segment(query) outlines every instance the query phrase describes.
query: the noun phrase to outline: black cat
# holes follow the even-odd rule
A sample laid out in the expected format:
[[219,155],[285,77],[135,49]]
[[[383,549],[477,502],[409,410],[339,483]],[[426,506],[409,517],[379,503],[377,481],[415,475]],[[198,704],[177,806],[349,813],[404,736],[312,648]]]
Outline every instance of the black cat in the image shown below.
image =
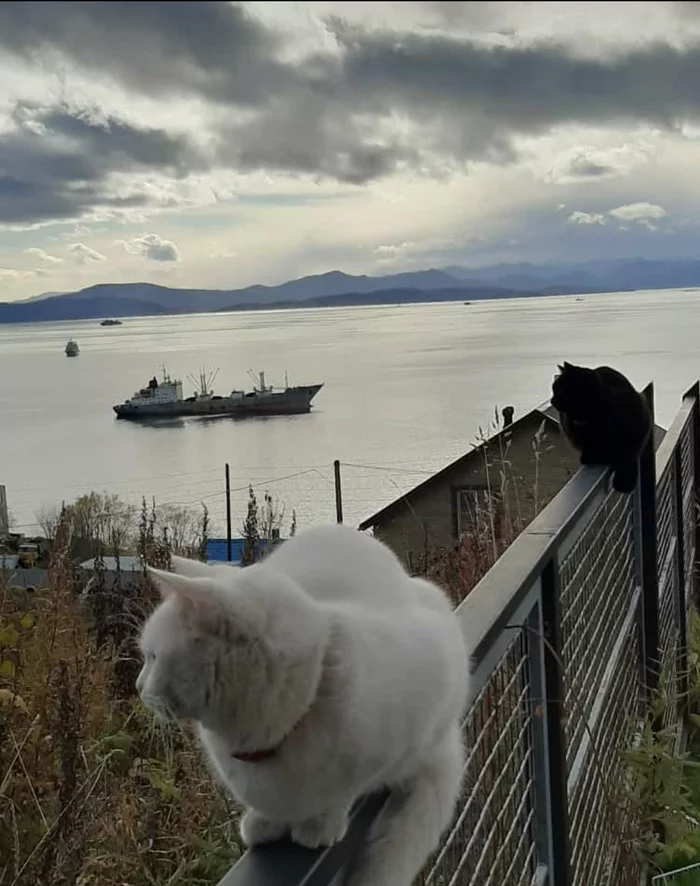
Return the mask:
[[577,366],[564,362],[553,382],[551,403],[559,412],[563,429],[570,442],[579,453],[581,465],[610,465],[613,471],[613,489],[623,493],[630,493],[635,489],[638,472],[638,458],[648,439],[652,429],[652,421],[646,400],[619,371],[606,366],[593,369]]

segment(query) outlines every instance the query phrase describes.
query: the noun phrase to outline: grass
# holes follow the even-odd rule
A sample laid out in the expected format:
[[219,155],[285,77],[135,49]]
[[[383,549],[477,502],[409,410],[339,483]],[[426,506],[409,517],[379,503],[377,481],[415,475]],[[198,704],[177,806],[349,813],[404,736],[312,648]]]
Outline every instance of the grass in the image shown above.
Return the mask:
[[242,852],[237,835],[237,812],[206,768],[193,736],[186,730],[159,727],[134,695],[133,676],[139,667],[134,658],[134,637],[141,610],[148,607],[151,591],[144,577],[117,595],[99,584],[86,598],[78,593],[66,553],[69,545],[57,534],[48,590],[33,592],[7,588],[0,589],[0,886],[33,886],[37,883],[119,886],[194,886],[217,883]]

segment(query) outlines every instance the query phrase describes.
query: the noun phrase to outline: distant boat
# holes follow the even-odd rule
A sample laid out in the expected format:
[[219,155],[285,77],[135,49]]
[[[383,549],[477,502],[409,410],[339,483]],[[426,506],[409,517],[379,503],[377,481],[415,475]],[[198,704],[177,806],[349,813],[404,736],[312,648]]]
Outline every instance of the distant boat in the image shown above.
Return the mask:
[[72,339],[67,342],[65,349],[66,356],[71,357],[75,357],[79,355],[80,351],[78,344]]
[[123,325],[121,321],[117,319],[105,319],[99,324],[102,326],[116,326]]
[[198,379],[192,379],[200,387],[191,397],[183,398],[182,381],[171,379],[164,368],[161,382],[154,376],[145,387],[123,403],[112,407],[117,417],[135,419],[157,417],[203,416],[229,415],[239,417],[249,416],[302,414],[310,412],[312,401],[324,384],[318,384],[277,388],[265,384],[264,372],[260,372],[252,391],[234,390],[227,396],[215,396],[210,387],[216,373],[207,377],[201,371]]

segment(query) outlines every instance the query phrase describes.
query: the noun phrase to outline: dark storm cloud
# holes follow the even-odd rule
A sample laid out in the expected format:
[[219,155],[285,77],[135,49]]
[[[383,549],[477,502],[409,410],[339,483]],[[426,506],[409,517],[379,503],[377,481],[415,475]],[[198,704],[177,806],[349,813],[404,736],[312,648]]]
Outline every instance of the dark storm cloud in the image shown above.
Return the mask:
[[494,46],[446,37],[369,35],[339,26],[336,33],[345,49],[340,84],[354,109],[381,113],[382,108],[405,111],[416,117],[439,118],[454,125],[468,124],[473,120],[489,124],[492,134],[532,133],[563,123],[618,124],[628,122],[647,122],[670,127],[683,120],[697,117],[700,110],[700,43],[683,50],[659,42],[632,48],[613,56],[594,58],[576,54],[566,45],[549,42],[527,45]]
[[225,2],[81,2],[32,2],[0,2],[0,45],[8,52],[34,59],[44,58],[47,52],[54,52],[88,70],[112,75],[126,86],[150,94],[189,92],[212,98],[245,103],[262,101],[269,90],[282,88],[285,71],[272,59],[279,41],[269,30],[246,14],[240,6]]
[[596,178],[605,176],[615,172],[614,167],[595,162],[584,157],[579,157],[572,160],[565,172],[571,176],[583,178]]
[[[46,111],[42,123],[55,138],[38,137],[25,122],[0,140],[0,219],[67,217],[106,200],[139,198],[103,198],[108,174],[147,168],[185,177],[192,168],[219,167],[312,174],[358,184],[382,177],[401,167],[434,172],[477,158],[509,163],[518,157],[513,140],[519,135],[536,135],[562,124],[618,125],[645,123],[670,129],[700,117],[700,42],[679,49],[663,42],[634,44],[593,57],[554,41],[527,44],[514,39],[501,46],[449,35],[371,31],[330,21],[340,51],[316,54],[296,63],[280,61],[283,39],[236,4],[211,2],[37,2],[0,4],[0,45],[7,53],[77,68],[91,75],[107,74],[131,91],[165,100],[167,96],[197,98],[217,105],[216,125],[206,163],[181,137],[151,130],[139,130],[113,119],[104,125],[82,115]],[[591,161],[575,171],[581,177],[598,177],[611,171]],[[494,4],[476,4],[470,14],[489,15]],[[431,5],[443,15],[449,3]],[[400,122],[398,131],[386,124]]]
[[20,224],[50,219],[74,218],[98,206],[126,209],[146,204],[146,198],[138,194],[122,195],[110,193],[106,187],[110,173],[158,170],[180,178],[199,166],[197,155],[185,140],[157,130],[138,129],[111,118],[92,119],[63,108],[43,110],[24,104],[15,109],[14,120],[16,128],[0,137],[0,222]]

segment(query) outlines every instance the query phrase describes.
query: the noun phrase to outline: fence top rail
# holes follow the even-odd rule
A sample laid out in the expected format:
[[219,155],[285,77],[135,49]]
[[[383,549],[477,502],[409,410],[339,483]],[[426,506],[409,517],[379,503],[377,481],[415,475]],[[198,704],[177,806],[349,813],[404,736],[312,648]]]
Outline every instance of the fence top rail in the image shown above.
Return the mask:
[[248,850],[237,863],[217,886],[327,886],[333,882],[340,871],[349,872],[351,863],[357,856],[357,848],[362,845],[373,822],[387,801],[387,794],[379,793],[367,797],[358,803],[351,817],[348,833],[342,841],[328,848],[315,850],[306,849],[288,840],[265,846]]
[[676,414],[672,423],[656,451],[656,469],[657,483],[662,477],[664,473],[672,464],[676,450],[687,425],[692,419],[696,403],[695,398],[687,394],[683,399],[681,406]]
[[596,499],[602,499],[605,494],[609,471],[605,468],[588,466],[580,469],[577,473],[504,552],[459,606],[457,611],[468,646],[472,653],[472,667],[476,668],[504,629],[548,561],[582,516]]

